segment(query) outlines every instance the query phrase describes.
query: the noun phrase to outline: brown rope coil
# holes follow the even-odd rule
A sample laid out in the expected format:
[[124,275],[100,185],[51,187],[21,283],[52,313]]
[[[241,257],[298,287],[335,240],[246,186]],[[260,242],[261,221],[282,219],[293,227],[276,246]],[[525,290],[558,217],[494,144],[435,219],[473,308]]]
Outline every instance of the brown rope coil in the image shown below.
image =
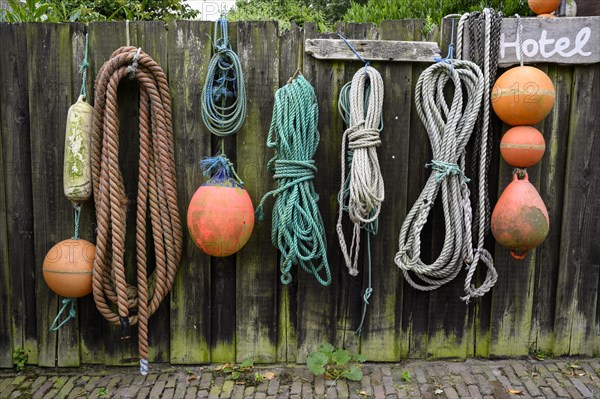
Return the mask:
[[[139,349],[142,373],[147,372],[148,342],[148,319],[158,308],[162,300],[172,287],[182,252],[183,235],[177,203],[173,136],[169,90],[165,74],[161,68],[149,55],[134,47],[121,47],[112,54],[110,59],[101,67],[95,85],[95,98],[92,139],[92,174],[97,222],[97,240],[93,279],[93,294],[98,310],[111,323],[120,324],[123,338],[129,337],[129,326],[138,323]],[[119,124],[117,94],[119,82],[128,75],[137,81],[140,93],[139,98],[139,177],[137,197],[136,230],[137,288],[130,285],[126,282],[124,262],[126,227],[127,198],[119,165]],[[146,246],[148,212],[156,260],[156,268],[148,278]],[[116,304],[116,313],[112,310],[109,302]]]

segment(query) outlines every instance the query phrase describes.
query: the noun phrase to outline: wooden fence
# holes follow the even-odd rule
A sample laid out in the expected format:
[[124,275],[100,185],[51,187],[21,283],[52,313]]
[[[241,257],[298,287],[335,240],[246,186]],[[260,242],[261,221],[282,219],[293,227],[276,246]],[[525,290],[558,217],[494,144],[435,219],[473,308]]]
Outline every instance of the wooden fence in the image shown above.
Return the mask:
[[[461,300],[464,271],[454,282],[428,294],[414,290],[405,281],[393,261],[404,216],[417,197],[430,172],[423,166],[431,157],[427,136],[414,108],[414,83],[428,63],[375,63],[385,82],[383,145],[378,150],[386,186],[380,231],[373,243],[373,291],[362,337],[353,334],[360,320],[362,292],[366,284],[366,272],[351,278],[343,266],[335,232],[342,122],[336,108],[339,90],[361,65],[355,62],[319,61],[303,54],[304,39],[322,37],[312,25],[283,32],[272,22],[231,23],[230,32],[247,77],[248,117],[242,131],[226,141],[227,153],[232,156],[255,204],[274,182],[264,166],[273,153],[265,145],[276,88],[284,85],[299,65],[318,93],[321,141],[315,160],[319,169],[315,181],[328,238],[328,253],[335,281],[326,289],[304,272],[297,273],[290,287],[279,284],[278,254],[270,242],[270,218],[257,226],[248,245],[234,257],[209,259],[187,239],[173,292],[150,321],[150,361],[178,363],[222,362],[250,358],[260,362],[302,362],[319,343],[327,342],[361,352],[371,361],[397,361],[402,358],[448,358],[521,356],[539,350],[557,355],[598,355],[600,351],[599,269],[600,265],[600,126],[599,109],[600,65],[537,65],[553,79],[557,92],[555,108],[539,127],[547,140],[547,151],[541,163],[530,170],[530,177],[548,206],[551,229],[548,239],[523,261],[515,261],[490,238],[487,247],[493,250],[499,278],[492,292],[467,306]],[[121,341],[117,327],[107,324],[97,311],[91,296],[78,300],[78,317],[56,333],[47,331],[60,305],[60,299],[47,288],[41,276],[42,259],[53,244],[72,235],[72,207],[62,194],[63,141],[67,108],[77,99],[80,79],[78,71],[84,50],[85,30],[90,31],[90,93],[95,74],[114,49],[126,44],[125,22],[89,24],[0,24],[0,366],[11,367],[11,350],[23,347],[31,363],[46,366],[76,366],[83,363],[130,364],[137,358],[137,340]],[[197,161],[215,152],[217,142],[201,124],[200,95],[211,53],[212,23],[179,21],[170,23],[149,22],[129,24],[131,43],[148,53],[167,71],[172,97],[180,212],[184,219],[189,198],[203,181]],[[137,92],[133,84],[125,82],[119,92],[122,141],[121,162],[131,202],[128,225],[133,226],[137,164]],[[349,24],[338,27],[351,39],[423,40],[422,20],[384,21],[379,28],[370,24]],[[505,126],[495,119],[494,155],[490,180],[492,200],[510,180],[511,169],[499,159],[498,141]],[[423,257],[436,258],[444,235],[443,220],[438,208],[424,231]],[[83,208],[81,237],[93,241],[95,225],[91,201]],[[134,265],[135,254],[131,249],[126,255],[128,264]],[[133,227],[128,230],[129,248],[133,248]]]

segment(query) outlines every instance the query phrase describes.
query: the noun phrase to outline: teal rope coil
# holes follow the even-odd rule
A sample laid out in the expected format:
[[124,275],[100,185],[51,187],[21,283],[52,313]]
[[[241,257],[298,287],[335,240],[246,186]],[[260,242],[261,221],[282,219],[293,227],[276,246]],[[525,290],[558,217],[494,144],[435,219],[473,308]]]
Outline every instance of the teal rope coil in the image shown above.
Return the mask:
[[87,80],[87,70],[89,66],[88,56],[89,52],[89,39],[88,34],[86,31],[85,42],[85,49],[84,58],[80,66],[80,70],[79,70],[82,75],[82,81],[80,91],[80,96],[82,96],[84,101],[86,100],[87,94],[86,84]]
[[[63,305],[51,325],[49,331],[57,331],[63,326],[70,320],[76,318],[76,311],[75,307],[76,299],[72,298],[63,298],[62,303]],[[61,322],[59,323],[60,318],[63,313],[70,304],[70,308],[68,312],[68,316]]]
[[237,132],[243,124],[246,116],[246,94],[245,83],[242,68],[237,54],[233,51],[229,42],[227,21],[224,16],[216,21],[214,29],[213,46],[214,54],[209,63],[207,75],[202,94],[202,104],[201,113],[204,124],[212,133],[220,137],[228,136]]
[[306,79],[300,75],[290,83],[277,90],[271,123],[267,140],[267,146],[275,149],[275,155],[267,164],[268,169],[273,172],[278,187],[264,195],[256,209],[257,219],[263,220],[263,206],[269,196],[274,196],[276,200],[273,208],[272,225],[272,241],[274,246],[278,248],[281,254],[280,266],[282,283],[288,285],[292,280],[291,267],[298,264],[305,271],[314,275],[318,282],[324,286],[330,285],[332,278],[327,258],[326,237],[323,221],[317,204],[318,196],[314,188],[313,181],[317,168],[313,159],[320,137],[317,127],[318,121],[318,106],[314,89]]

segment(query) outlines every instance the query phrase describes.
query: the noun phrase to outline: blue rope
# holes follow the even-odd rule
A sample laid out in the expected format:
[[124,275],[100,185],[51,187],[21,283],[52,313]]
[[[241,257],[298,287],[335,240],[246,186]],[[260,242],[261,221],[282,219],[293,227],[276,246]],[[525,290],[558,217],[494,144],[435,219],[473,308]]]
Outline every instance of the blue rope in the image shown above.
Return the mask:
[[74,213],[74,232],[73,239],[78,241],[79,237],[79,228],[80,220],[81,206],[80,204],[76,204],[73,211]]
[[[50,327],[49,331],[57,331],[71,319],[76,318],[76,311],[75,307],[76,299],[72,298],[63,298],[62,302],[63,305],[59,312],[52,323]],[[68,312],[68,317],[64,319],[61,323],[57,325],[62,314],[69,305],[70,303],[71,307]]]
[[337,32],[337,34],[353,52],[365,66],[365,74],[367,71],[367,67],[371,64],[363,58],[358,52],[349,42],[341,33]]
[[87,96],[86,84],[87,78],[87,70],[89,66],[88,56],[89,50],[89,41],[88,34],[86,31],[85,44],[85,53],[84,58],[80,66],[79,72],[82,73],[82,82],[80,91],[80,95],[85,100]]
[[372,272],[371,249],[370,243],[371,241],[371,234],[376,234],[377,224],[378,223],[374,223],[374,231],[367,231],[367,243],[368,265],[368,286],[365,290],[363,297],[363,306],[360,324],[356,331],[356,335],[360,336],[362,333],[362,329],[366,316],[367,309],[369,304],[369,300],[373,292],[372,283]]
[[443,58],[438,57],[434,58],[435,62],[438,63],[442,62],[446,63],[450,65],[450,70],[451,74],[453,72],[453,68],[454,62],[453,55],[455,46],[454,41],[455,19],[452,19],[452,24],[451,37],[450,44],[449,44],[447,57]]
[[447,177],[453,175],[457,175],[461,176],[465,183],[471,182],[470,179],[464,175],[464,173],[461,169],[457,163],[451,163],[443,161],[433,160],[432,159],[431,163],[427,163],[425,166],[437,172],[436,175],[436,181],[439,183]]

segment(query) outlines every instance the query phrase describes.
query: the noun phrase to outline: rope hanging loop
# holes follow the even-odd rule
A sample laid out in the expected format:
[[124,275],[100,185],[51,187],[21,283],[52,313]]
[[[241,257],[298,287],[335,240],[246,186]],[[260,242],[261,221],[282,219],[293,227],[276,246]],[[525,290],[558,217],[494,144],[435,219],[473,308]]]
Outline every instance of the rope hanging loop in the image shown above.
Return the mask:
[[[115,51],[99,70],[95,86],[95,98],[92,141],[92,178],[98,227],[93,279],[93,294],[98,310],[111,323],[121,325],[123,338],[129,335],[129,327],[137,323],[142,373],[147,373],[148,341],[148,320],[172,287],[182,252],[183,235],[177,203],[173,135],[171,119],[171,104],[168,83],[162,68],[146,53],[136,47],[121,47]],[[136,61],[137,65],[133,70],[140,91],[139,110],[139,180],[136,205],[136,244],[137,286],[128,285],[125,276],[125,255],[126,219],[128,201],[119,164],[119,125],[117,91],[120,80],[129,76]],[[148,277],[147,266],[146,240],[149,234],[147,219],[151,225],[156,265],[154,272]],[[110,303],[116,304],[117,312],[112,311]]]

